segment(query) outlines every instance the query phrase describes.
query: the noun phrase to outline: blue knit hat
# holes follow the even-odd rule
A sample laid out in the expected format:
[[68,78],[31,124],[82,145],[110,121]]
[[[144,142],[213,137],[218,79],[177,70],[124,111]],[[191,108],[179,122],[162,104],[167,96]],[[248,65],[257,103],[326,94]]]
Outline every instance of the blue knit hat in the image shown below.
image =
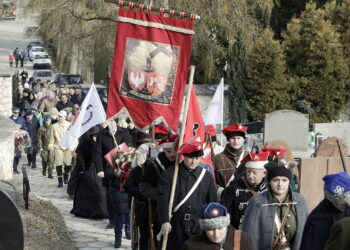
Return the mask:
[[326,194],[326,198],[333,203],[340,205],[345,204],[350,204],[350,179],[349,175],[345,172],[338,172],[340,173],[327,175],[323,177],[325,194]]
[[228,212],[227,211],[226,207],[218,203],[214,202],[207,204],[202,207],[199,217],[199,221],[201,229],[202,230],[210,230],[218,228],[227,227],[230,223],[230,216]]

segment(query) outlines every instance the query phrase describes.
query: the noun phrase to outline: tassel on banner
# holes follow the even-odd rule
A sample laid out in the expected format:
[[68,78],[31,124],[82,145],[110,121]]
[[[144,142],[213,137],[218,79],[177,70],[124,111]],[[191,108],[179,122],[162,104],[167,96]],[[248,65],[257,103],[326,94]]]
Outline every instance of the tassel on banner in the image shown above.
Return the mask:
[[124,6],[124,5],[129,6],[130,11],[131,9],[132,11],[134,7],[139,9],[142,13],[145,6],[149,15],[153,11],[158,12],[161,17],[165,14],[163,13],[168,13],[172,19],[176,16],[177,16],[181,19],[188,18],[192,21],[201,19],[199,18],[201,17],[193,13],[186,12],[180,11],[170,10],[163,8],[151,7],[153,6],[141,4],[119,0],[104,0],[104,2],[113,3],[117,5],[121,8],[125,7]]

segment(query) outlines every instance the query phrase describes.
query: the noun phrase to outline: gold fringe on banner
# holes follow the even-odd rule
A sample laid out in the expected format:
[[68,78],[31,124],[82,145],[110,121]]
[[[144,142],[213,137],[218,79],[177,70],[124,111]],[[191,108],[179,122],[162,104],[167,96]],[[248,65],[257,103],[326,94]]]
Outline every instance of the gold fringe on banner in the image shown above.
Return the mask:
[[151,5],[146,5],[130,2],[119,0],[104,0],[104,2],[107,2],[116,4],[120,6],[121,8],[125,6],[123,5],[126,5],[130,7],[130,9],[133,9],[133,7],[138,8],[141,10],[139,11],[143,11],[144,7],[150,14],[153,11],[159,12],[159,13],[162,17],[164,13],[168,13],[172,19],[174,16],[178,16],[181,19],[188,18],[192,20],[199,20],[200,18],[201,17],[197,15],[192,13],[186,12],[182,12],[173,10],[169,10],[164,8],[160,8],[149,6]]
[[190,29],[180,28],[174,26],[168,25],[166,25],[159,23],[144,21],[126,17],[119,16],[118,19],[119,22],[122,22],[134,24],[147,27],[156,28],[162,29],[175,32],[187,34],[192,35],[196,33],[194,31]]

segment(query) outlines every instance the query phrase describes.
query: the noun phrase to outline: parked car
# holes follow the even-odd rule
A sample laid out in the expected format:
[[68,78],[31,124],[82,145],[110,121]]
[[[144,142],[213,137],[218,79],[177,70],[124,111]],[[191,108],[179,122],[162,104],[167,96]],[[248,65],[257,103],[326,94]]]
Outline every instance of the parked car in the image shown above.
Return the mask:
[[27,44],[27,49],[28,51],[31,50],[32,47],[43,47],[42,43],[39,41],[31,41],[33,42],[29,42],[28,46]]
[[[101,100],[103,106],[106,111],[107,104],[108,92],[108,88],[100,84],[95,84],[95,86]],[[82,89],[82,93],[87,94],[91,86],[91,84],[80,84],[80,85]]]
[[81,75],[77,74],[58,74],[56,77],[55,81],[57,85],[72,85],[83,84],[83,79]]
[[34,59],[33,62],[33,69],[45,68],[44,69],[50,68],[52,67],[51,63],[51,59],[50,59],[48,54],[37,54]]
[[48,80],[53,81],[54,81],[56,76],[52,70],[36,70],[33,72],[32,79],[34,81],[35,81],[39,79],[43,82],[47,82]]
[[16,2],[14,1],[2,1],[2,18],[4,19],[15,20],[16,18]]
[[33,61],[36,55],[45,54],[46,54],[46,53],[43,47],[32,47],[29,52],[29,57],[30,61]]

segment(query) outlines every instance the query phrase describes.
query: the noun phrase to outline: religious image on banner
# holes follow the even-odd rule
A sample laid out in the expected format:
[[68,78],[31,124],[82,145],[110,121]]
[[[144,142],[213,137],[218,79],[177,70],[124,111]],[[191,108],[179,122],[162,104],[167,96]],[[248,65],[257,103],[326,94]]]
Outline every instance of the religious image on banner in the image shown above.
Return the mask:
[[109,87],[107,110],[107,118],[126,112],[138,128],[147,129],[154,122],[164,122],[174,131],[178,130],[178,125],[186,84],[188,80],[194,23],[193,19],[189,20],[181,19],[145,12],[141,10],[127,9],[120,6],[119,10],[114,54]]
[[171,104],[175,82],[175,77],[177,69],[179,52],[179,47],[170,45],[130,38],[127,38],[124,62],[124,69],[120,92],[122,96],[138,99],[144,101],[167,105]]

